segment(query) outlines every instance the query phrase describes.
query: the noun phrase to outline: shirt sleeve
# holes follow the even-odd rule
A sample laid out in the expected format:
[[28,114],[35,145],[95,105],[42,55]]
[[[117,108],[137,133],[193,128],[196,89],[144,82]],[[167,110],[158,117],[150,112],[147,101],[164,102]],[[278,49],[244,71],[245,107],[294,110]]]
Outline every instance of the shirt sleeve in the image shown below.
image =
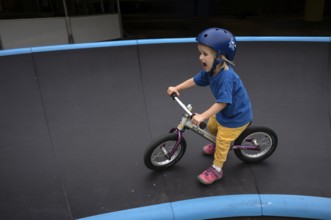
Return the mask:
[[193,79],[196,85],[201,86],[206,86],[210,84],[208,83],[210,83],[206,72],[204,71],[199,72],[197,75],[195,75]]

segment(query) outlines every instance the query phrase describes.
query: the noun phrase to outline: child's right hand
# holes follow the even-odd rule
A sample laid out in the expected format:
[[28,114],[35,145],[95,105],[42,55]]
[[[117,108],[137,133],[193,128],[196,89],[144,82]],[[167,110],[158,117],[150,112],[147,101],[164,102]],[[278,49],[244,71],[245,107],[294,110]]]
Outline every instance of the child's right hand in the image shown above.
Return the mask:
[[170,97],[173,93],[177,94],[178,97],[180,95],[177,89],[175,88],[177,87],[170,86],[169,88],[168,86],[167,93]]

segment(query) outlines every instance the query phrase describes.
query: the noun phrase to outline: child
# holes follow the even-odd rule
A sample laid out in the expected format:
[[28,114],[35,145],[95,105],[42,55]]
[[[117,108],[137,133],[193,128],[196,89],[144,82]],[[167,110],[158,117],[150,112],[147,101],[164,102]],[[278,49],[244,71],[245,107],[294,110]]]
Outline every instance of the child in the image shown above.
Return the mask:
[[196,114],[192,119],[192,123],[198,125],[204,120],[208,119],[207,129],[216,136],[216,144],[209,144],[203,147],[203,152],[208,155],[214,155],[214,160],[212,165],[198,176],[198,180],[204,184],[210,184],[222,178],[223,174],[222,168],[227,156],[231,144],[245,129],[250,123],[252,119],[252,113],[251,104],[245,88],[240,78],[229,64],[233,65],[233,61],[236,50],[236,39],[229,31],[219,28],[209,28],[198,35],[196,39],[198,43],[199,59],[202,65],[203,70],[193,77],[176,86],[170,86],[167,90],[168,95],[175,93],[179,96],[179,91],[190,88],[194,86],[205,86],[209,85],[215,98],[215,103],[209,108],[201,114]]

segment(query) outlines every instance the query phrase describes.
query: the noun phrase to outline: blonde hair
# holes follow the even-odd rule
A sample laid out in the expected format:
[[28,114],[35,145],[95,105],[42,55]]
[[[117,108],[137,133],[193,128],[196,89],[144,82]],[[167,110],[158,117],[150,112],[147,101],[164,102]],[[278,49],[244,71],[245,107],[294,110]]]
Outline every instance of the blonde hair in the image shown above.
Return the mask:
[[220,65],[220,68],[225,68],[223,69],[228,70],[229,68],[228,64],[232,64],[230,65],[235,66],[234,62],[231,61],[227,59],[224,55],[220,55],[220,58],[225,62],[220,63],[221,67]]
[[219,63],[216,67],[214,71],[218,72],[219,71],[223,68],[225,69],[223,70],[229,70],[229,64],[233,66],[235,66],[235,63],[234,62],[227,59],[225,55],[219,55],[219,57],[216,57],[217,52],[211,47],[206,45],[204,46],[207,46],[210,50],[213,55],[214,55],[215,59],[220,58],[225,62],[223,62]]
[[[229,65],[227,64],[232,64],[230,65],[235,66],[234,62],[231,61],[226,58],[226,56],[221,54],[219,57],[220,58],[225,62],[223,62],[219,63],[216,68],[217,71],[218,69],[218,71],[222,69],[223,67],[224,69],[225,70],[229,70]],[[213,52],[216,60],[217,57],[216,56],[216,51],[212,49]]]

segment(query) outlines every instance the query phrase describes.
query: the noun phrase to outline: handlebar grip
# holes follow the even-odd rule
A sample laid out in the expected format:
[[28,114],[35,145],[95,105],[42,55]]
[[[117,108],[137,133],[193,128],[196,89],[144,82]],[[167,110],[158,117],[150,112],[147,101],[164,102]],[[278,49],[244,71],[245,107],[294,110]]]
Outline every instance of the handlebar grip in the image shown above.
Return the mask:
[[208,125],[204,122],[201,122],[199,125],[199,126],[201,129],[205,129],[207,126]]
[[179,97],[178,96],[175,92],[171,94],[172,99],[175,99],[175,97]]

